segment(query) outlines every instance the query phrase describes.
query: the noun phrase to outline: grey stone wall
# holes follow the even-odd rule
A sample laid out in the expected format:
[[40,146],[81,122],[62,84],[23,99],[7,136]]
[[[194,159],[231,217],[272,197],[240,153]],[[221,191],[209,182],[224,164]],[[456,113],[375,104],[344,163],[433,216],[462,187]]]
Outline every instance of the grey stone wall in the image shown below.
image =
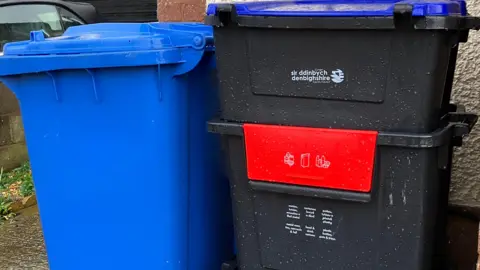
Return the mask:
[[[464,146],[456,151],[454,167],[451,197],[451,203],[456,204],[480,207],[480,124],[479,122]],[[458,61],[453,96],[453,100],[459,104],[463,104],[472,112],[480,113],[480,32],[472,31],[469,38],[469,42],[460,47],[460,55]],[[480,16],[480,0],[468,0],[469,12],[473,15]]]
[[6,86],[0,83],[0,167],[4,170],[9,170],[17,167],[28,159],[28,155],[26,149],[24,137],[23,126],[16,97],[11,92]]

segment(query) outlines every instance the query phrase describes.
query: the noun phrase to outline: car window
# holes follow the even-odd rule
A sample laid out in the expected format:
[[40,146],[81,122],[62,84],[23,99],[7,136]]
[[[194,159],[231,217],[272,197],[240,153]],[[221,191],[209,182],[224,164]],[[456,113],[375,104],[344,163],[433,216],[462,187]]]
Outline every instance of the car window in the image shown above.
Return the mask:
[[58,8],[60,15],[64,28],[65,29],[67,29],[72,26],[76,26],[84,24],[84,23],[79,17],[75,15],[71,12],[67,10],[62,8]]
[[16,41],[29,40],[31,31],[42,30],[44,31],[46,37],[53,37],[60,36],[64,31],[64,27],[61,20],[57,7],[52,5],[32,4],[26,4],[22,5],[5,6],[0,8],[0,51],[3,51],[4,44],[9,42]]

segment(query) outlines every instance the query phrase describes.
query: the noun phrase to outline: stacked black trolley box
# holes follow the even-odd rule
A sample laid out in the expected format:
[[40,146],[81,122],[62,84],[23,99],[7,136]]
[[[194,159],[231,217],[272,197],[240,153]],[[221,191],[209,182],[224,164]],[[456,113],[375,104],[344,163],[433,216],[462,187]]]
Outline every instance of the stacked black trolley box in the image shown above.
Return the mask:
[[467,41],[469,30],[479,28],[479,19],[468,15],[465,2],[442,0],[429,1],[413,0],[400,2],[391,0],[351,2],[350,1],[319,1],[210,4],[207,11],[206,23],[214,26],[218,73],[222,108],[220,118],[209,121],[209,131],[222,134],[227,157],[235,219],[237,257],[235,262],[225,262],[224,269],[261,270],[367,269],[412,270],[448,269],[444,260],[446,213],[451,172],[453,146],[459,146],[476,122],[478,116],[465,112],[464,107],[450,104],[450,99],[459,43]]

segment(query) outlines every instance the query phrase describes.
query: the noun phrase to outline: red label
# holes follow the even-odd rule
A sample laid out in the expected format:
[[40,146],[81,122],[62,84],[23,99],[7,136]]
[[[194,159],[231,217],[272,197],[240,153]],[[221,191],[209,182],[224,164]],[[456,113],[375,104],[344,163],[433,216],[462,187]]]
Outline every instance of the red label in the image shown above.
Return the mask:
[[246,148],[248,178],[255,181],[265,181],[288,184],[336,189],[363,192],[370,192],[371,188],[377,135],[376,131],[366,131],[294,127],[266,125],[244,124],[244,132]]

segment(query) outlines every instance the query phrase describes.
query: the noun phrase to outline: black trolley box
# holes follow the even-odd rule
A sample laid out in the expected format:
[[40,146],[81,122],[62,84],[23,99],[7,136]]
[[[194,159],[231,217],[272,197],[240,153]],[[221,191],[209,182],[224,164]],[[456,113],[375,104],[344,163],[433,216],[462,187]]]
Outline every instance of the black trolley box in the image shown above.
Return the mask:
[[376,270],[439,270],[434,264],[436,252],[436,235],[443,230],[436,221],[442,222],[442,202],[446,200],[450,175],[452,147],[461,145],[463,137],[468,134],[477,120],[476,115],[460,112],[453,112],[442,118],[442,126],[431,133],[406,133],[314,128],[234,123],[221,120],[209,122],[209,131],[222,135],[227,157],[235,220],[237,248],[237,263],[225,263],[224,269],[267,270],[367,269]]
[[444,113],[440,108],[450,102],[449,67],[453,72],[459,43],[467,41],[469,29],[478,29],[480,23],[478,18],[468,16],[464,1],[436,0],[383,1],[317,0],[313,1],[266,2],[223,4],[210,4],[207,11],[206,23],[214,26],[218,75],[220,81],[221,119],[229,121],[323,127],[408,132],[431,132],[439,127],[439,120]]

